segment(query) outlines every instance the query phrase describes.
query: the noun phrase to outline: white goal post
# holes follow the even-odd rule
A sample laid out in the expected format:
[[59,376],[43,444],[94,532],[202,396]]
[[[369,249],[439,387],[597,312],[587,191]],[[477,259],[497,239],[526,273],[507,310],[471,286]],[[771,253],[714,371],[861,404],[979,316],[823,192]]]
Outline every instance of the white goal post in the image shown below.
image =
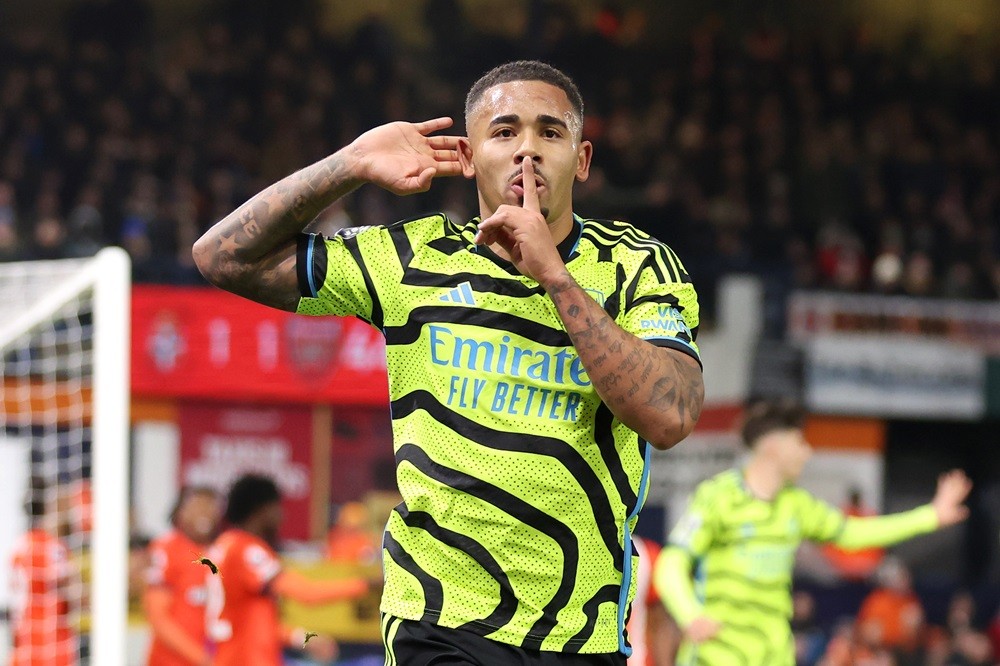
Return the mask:
[[[106,248],[91,259],[0,264],[0,440],[22,444],[29,470],[0,470],[8,479],[23,474],[20,484],[44,475],[47,493],[54,484],[62,494],[74,482],[86,488],[90,501],[74,509],[88,513],[80,534],[70,535],[68,549],[89,575],[88,591],[78,595],[77,627],[87,640],[80,640],[90,658],[79,662],[105,666],[124,666],[126,657],[129,514],[129,448],[130,260],[121,248]],[[0,568],[8,569],[10,552],[0,552]],[[15,507],[6,506],[0,519],[16,514]]]

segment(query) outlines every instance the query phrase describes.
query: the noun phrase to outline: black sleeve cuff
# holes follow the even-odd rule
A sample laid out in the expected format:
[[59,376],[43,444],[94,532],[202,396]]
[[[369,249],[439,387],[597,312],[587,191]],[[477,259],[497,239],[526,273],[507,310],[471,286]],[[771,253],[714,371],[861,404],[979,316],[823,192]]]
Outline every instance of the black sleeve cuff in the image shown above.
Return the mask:
[[297,279],[300,295],[305,298],[316,298],[320,289],[325,281],[327,265],[327,255],[325,239],[322,235],[301,233],[297,240],[296,265]]

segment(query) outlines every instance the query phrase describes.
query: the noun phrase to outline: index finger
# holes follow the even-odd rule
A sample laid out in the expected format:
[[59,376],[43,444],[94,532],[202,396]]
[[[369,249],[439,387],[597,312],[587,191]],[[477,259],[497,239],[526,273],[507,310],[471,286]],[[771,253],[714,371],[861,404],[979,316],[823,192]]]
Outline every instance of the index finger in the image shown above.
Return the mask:
[[413,124],[419,133],[426,135],[432,132],[438,131],[452,126],[453,120],[449,117],[439,117],[433,119]]
[[524,192],[522,208],[540,213],[540,204],[537,192],[537,187],[534,174],[533,159],[527,158],[522,161],[522,187]]

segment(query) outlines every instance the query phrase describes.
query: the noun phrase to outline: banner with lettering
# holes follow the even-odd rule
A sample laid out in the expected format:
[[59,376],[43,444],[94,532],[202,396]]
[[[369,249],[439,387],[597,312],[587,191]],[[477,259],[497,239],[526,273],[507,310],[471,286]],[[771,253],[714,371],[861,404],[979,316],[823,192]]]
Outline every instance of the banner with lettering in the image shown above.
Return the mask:
[[284,517],[280,535],[283,539],[305,540],[309,538],[311,483],[310,467],[312,460],[312,408],[308,406],[267,407],[226,404],[203,404],[184,401],[177,406],[181,441],[180,482],[184,485],[209,486],[224,494],[237,478],[248,473],[263,474],[274,480],[281,492]]
[[148,398],[192,397],[239,401],[274,401],[343,404],[386,405],[388,397],[384,340],[378,330],[355,318],[301,316],[270,308],[216,289],[138,285],[133,288],[132,325],[132,395]]

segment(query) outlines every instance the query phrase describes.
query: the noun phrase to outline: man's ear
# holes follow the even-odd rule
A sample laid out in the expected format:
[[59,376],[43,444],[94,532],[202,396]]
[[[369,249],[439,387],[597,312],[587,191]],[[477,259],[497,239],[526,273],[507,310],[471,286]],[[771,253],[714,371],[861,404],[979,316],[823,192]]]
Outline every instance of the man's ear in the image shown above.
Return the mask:
[[471,143],[467,138],[463,137],[458,139],[458,156],[462,171],[463,176],[468,179],[473,179],[475,176],[475,168],[472,160],[473,155]]
[[578,150],[578,167],[576,171],[576,179],[581,182],[585,182],[589,177],[590,166],[593,154],[593,144],[589,141],[582,141]]

